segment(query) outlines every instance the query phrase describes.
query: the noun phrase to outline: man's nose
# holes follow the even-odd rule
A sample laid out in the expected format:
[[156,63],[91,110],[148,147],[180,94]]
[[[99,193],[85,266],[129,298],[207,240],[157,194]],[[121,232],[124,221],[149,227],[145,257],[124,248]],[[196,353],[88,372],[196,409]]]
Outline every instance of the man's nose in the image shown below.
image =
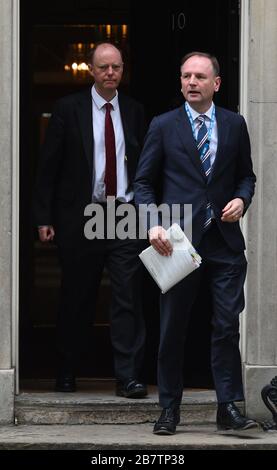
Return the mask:
[[112,74],[113,73],[113,69],[112,65],[109,65],[108,69],[107,73],[108,71],[108,74]]
[[193,75],[191,75],[189,82],[190,85],[195,85],[196,83],[196,77]]

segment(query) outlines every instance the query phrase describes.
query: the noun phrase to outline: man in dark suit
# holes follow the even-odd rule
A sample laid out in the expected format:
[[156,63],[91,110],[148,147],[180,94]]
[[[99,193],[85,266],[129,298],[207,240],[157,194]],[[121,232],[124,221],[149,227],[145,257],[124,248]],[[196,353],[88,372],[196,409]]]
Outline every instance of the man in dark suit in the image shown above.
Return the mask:
[[[212,332],[212,369],[218,402],[217,425],[219,429],[248,429],[256,426],[256,422],[242,416],[234,401],[244,400],[242,381],[241,362],[239,347],[239,315],[244,307],[243,285],[246,273],[245,245],[238,221],[246,211],[254,193],[255,180],[250,153],[250,144],[246,124],[243,117],[213,104],[213,96],[220,86],[219,65],[217,59],[209,54],[194,52],[184,57],[181,63],[181,84],[186,103],[177,109],[154,118],[150,126],[138,167],[135,182],[135,204],[157,204],[157,193],[160,198],[158,203],[192,205],[192,242],[202,257],[202,266],[161,297],[160,342],[158,360],[158,380],[160,404],[163,409],[161,416],[154,426],[154,434],[174,434],[180,418],[180,406],[183,389],[183,364],[184,348],[191,307],[197,295],[201,295],[198,288],[203,271],[207,276],[206,281],[210,285],[213,303]],[[149,229],[149,242],[162,256],[170,256],[172,247],[161,224]],[[184,219],[180,223],[184,228]]]
[[[85,207],[93,202],[100,207],[106,218],[108,210],[107,201],[110,197],[116,209],[123,203],[133,204],[133,181],[144,136],[144,112],[142,106],[132,99],[117,92],[123,71],[122,55],[118,48],[109,43],[101,43],[94,48],[89,65],[90,72],[94,79],[94,85],[82,92],[65,97],[58,101],[50,120],[39,163],[35,194],[35,217],[41,242],[47,242],[54,239],[58,246],[62,270],[61,306],[57,323],[57,339],[59,359],[56,391],[75,391],[76,362],[84,340],[89,320],[93,318],[97,295],[104,267],[109,271],[112,288],[112,302],[110,315],[111,337],[114,354],[114,365],[117,395],[134,398],[146,396],[146,386],[138,379],[142,363],[145,334],[144,320],[139,302],[139,264],[138,253],[141,248],[138,240],[113,238],[107,236],[107,222],[103,228],[106,236],[91,240],[84,237],[84,227],[87,220],[84,216]],[[115,223],[121,218],[115,218]]]

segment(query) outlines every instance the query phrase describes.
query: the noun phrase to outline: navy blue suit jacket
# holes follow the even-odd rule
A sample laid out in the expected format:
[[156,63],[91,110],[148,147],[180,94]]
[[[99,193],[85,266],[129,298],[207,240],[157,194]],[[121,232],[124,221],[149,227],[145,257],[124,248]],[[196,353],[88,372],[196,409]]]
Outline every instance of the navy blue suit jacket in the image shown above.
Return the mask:
[[226,242],[233,251],[239,252],[245,250],[245,245],[239,222],[229,223],[221,221],[222,210],[229,201],[237,197],[243,198],[246,212],[253,196],[256,178],[253,172],[248,131],[243,117],[220,107],[216,107],[216,116],[218,131],[218,148],[210,179],[206,180],[188,117],[183,105],[179,108],[156,117],[152,120],[138,165],[135,181],[135,198],[136,204],[166,203],[170,205],[175,204],[190,204],[192,208],[192,243],[196,246],[200,243],[202,235],[207,201],[211,203],[218,226]]

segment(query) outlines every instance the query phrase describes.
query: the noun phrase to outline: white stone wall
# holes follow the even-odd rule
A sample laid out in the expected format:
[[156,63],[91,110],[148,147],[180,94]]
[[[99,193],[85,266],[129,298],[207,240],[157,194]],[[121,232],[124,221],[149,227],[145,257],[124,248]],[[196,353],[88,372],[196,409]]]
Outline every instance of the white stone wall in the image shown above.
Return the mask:
[[12,49],[12,8],[13,2],[10,0],[0,0],[0,111],[0,423],[12,422],[13,418],[13,402],[14,394],[13,371],[11,367],[11,349],[12,345],[11,336],[11,323],[12,314],[11,309],[12,301],[12,291],[11,287],[12,271],[12,216],[11,212],[12,202],[12,95],[12,76],[13,72]]
[[0,320],[1,324],[0,333],[0,368],[7,368],[11,367],[11,326],[10,322],[11,298],[11,170],[12,172],[11,163],[11,99],[12,58],[11,49],[12,40],[11,19],[11,0],[0,0],[0,103],[0,204],[0,308]]
[[247,311],[246,330],[246,359],[245,370],[247,409],[250,414],[260,417],[265,416],[266,410],[260,397],[261,388],[277,373],[277,45],[277,0],[249,0],[249,51],[248,90],[248,107],[247,114],[252,147],[252,152],[257,181],[256,195],[248,215],[248,225],[247,229],[248,247]]

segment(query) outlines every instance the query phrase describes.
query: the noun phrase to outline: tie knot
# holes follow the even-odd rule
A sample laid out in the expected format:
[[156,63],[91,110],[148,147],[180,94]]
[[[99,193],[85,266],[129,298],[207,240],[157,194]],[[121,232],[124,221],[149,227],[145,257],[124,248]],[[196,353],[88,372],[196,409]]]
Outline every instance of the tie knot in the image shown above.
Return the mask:
[[111,103],[107,102],[105,105],[106,111],[110,112],[113,108],[113,105]]
[[199,123],[203,124],[205,121],[205,115],[199,115],[197,119],[198,119]]

